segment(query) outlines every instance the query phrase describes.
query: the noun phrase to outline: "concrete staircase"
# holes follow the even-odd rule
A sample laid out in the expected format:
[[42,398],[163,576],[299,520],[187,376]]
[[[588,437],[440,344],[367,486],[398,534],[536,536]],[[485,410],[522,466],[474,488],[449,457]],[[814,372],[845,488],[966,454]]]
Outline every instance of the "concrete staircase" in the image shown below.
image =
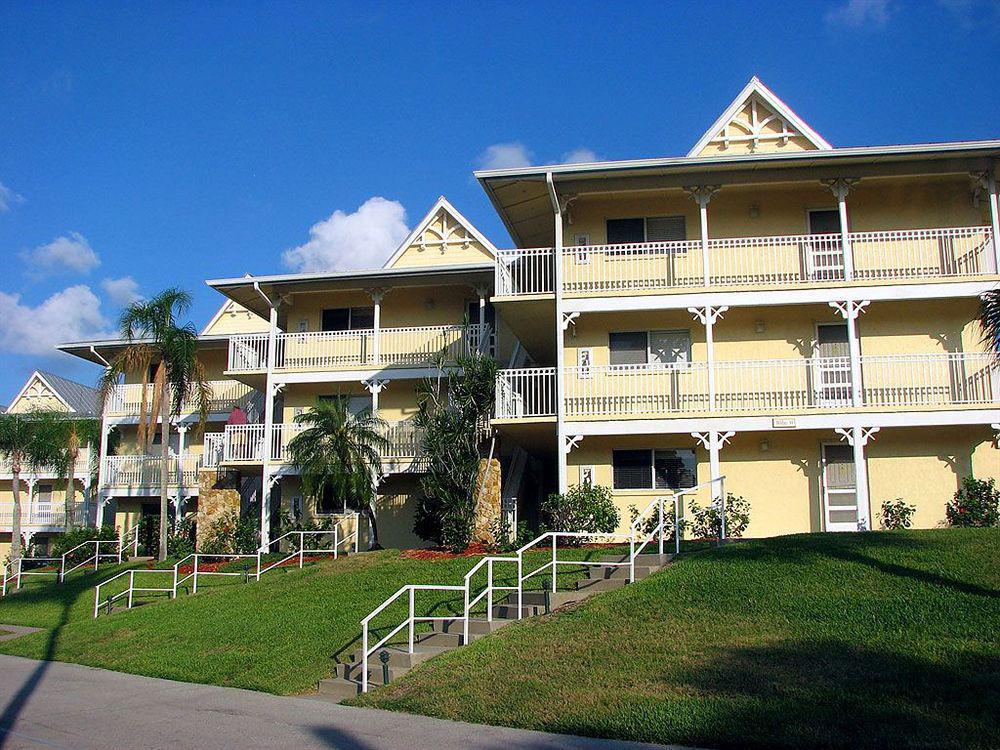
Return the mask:
[[[463,645],[464,620],[435,621],[431,631],[416,637],[413,653],[408,653],[406,645],[386,647],[369,657],[368,670],[369,686],[376,687],[394,681],[419,664],[436,655]],[[621,588],[628,583],[629,566],[611,565],[589,565],[586,577],[576,581],[572,589],[564,591],[523,591],[521,604],[524,618],[547,613],[584,600],[596,594]],[[361,689],[362,650],[359,646],[344,663],[337,664],[335,677],[319,681],[318,697],[338,703],[359,694]],[[517,620],[517,593],[513,591],[493,605],[493,621],[484,618],[469,620],[469,641],[475,641]],[[668,565],[674,555],[642,554],[635,558],[635,579],[640,580]],[[627,562],[629,556],[607,556],[600,558],[602,563]],[[382,653],[388,654],[387,671],[379,658]]]

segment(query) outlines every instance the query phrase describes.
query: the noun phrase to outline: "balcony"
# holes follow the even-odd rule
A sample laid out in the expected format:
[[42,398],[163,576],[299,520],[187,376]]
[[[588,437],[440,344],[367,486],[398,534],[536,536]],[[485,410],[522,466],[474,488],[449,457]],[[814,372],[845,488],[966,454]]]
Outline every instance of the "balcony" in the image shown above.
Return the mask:
[[[405,328],[395,328],[310,332],[276,334],[275,372],[299,372],[341,370],[354,368],[435,367],[440,360],[453,361],[459,356],[477,350],[485,335],[492,350],[496,339],[489,325],[442,325]],[[259,373],[267,370],[268,334],[247,334],[230,337],[228,373]]]
[[[1000,373],[990,353],[947,353],[864,356],[860,357],[861,383],[858,406],[853,405],[851,363],[849,357],[715,362],[713,378],[709,378],[709,365],[701,361],[685,365],[648,364],[571,367],[564,369],[565,417],[572,420],[651,419],[704,414],[779,414],[860,408],[881,409],[926,409],[992,406],[1000,403]],[[503,370],[498,379],[496,419],[554,416],[554,367],[531,370]]]
[[[153,489],[161,487],[161,475],[162,457],[154,455],[120,455],[104,457],[102,468],[102,488],[127,488]],[[181,486],[195,489],[198,485],[198,472],[202,467],[202,455],[190,454],[180,458],[175,456],[170,458],[170,467],[167,485],[173,487]]]
[[[33,470],[22,465],[20,476],[22,481],[32,478],[56,479],[60,478],[60,473],[54,466],[43,466]],[[90,459],[87,449],[82,449],[78,457],[75,468],[74,475],[80,481],[84,480],[90,470]],[[0,458],[0,479],[12,479],[12,465],[9,458]]]
[[[65,509],[62,503],[29,503],[27,497],[23,497],[21,503],[21,528],[56,528],[63,529],[66,525],[66,518]],[[0,507],[0,531],[11,532],[14,515],[13,503],[2,503]],[[83,525],[87,523],[86,506],[78,502],[74,507],[74,524]]]
[[[256,419],[261,407],[261,394],[245,384],[230,380],[209,381],[210,395],[208,410],[209,414],[227,414],[237,406],[247,411],[249,418]],[[136,417],[140,415],[143,398],[143,386],[139,384],[119,384],[110,392],[104,410],[107,417]],[[197,399],[189,398],[182,403],[181,414],[194,414],[198,412]],[[151,388],[147,387],[146,402],[148,410],[152,397]]]
[[[265,425],[261,424],[226,425],[221,451],[223,463],[260,463],[264,459]],[[400,466],[413,468],[420,456],[422,431],[410,422],[388,423],[384,433],[389,442],[389,446],[382,456],[383,463],[391,470],[400,470]],[[269,461],[277,463],[288,463],[288,445],[292,438],[308,427],[295,424],[272,424],[272,436],[269,442]]]
[[[986,226],[849,233],[847,254],[840,234],[730,238],[709,240],[707,258],[700,240],[563,247],[561,262],[564,294],[583,296],[658,293],[709,287],[723,289],[788,287],[805,284],[818,285],[853,281],[873,284],[975,277],[996,274],[992,232]],[[553,249],[506,250],[497,255],[495,270],[496,296],[529,297],[554,292]]]

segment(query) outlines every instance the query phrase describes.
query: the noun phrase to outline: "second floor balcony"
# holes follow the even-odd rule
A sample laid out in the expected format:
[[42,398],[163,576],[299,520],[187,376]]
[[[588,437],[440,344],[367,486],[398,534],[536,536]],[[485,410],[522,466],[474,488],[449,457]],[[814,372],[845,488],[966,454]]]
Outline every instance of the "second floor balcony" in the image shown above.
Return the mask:
[[[66,511],[62,502],[29,502],[28,497],[23,497],[20,504],[20,523],[22,529],[63,529],[66,525]],[[14,515],[13,503],[1,503],[0,508],[0,531],[11,532]],[[84,525],[88,523],[87,508],[83,503],[75,503],[73,511],[73,521],[75,525]]]
[[[657,419],[712,414],[769,415],[857,409],[926,409],[992,407],[1000,404],[1000,373],[991,353],[960,353],[875,355],[860,357],[861,383],[855,388],[850,357],[822,357],[776,360],[717,361],[711,369],[705,361],[681,365],[654,364],[569,367],[564,369],[565,419],[573,420]],[[534,368],[499,372],[495,411],[497,419],[550,418],[556,414],[555,368]]]
[[[563,247],[560,260],[564,294],[578,296],[660,293],[707,288],[722,289],[772,288],[857,282],[877,284],[977,277],[997,274],[992,231],[986,226],[957,227],[861,232],[841,233],[708,239],[705,245],[699,240]],[[506,250],[496,256],[495,285],[497,297],[522,297],[551,294],[555,286],[553,249]]]
[[[490,325],[448,325],[292,333],[277,333],[275,340],[274,371],[279,372],[296,372],[344,370],[363,368],[433,367],[441,361],[452,362],[459,356],[477,350],[482,346],[492,349],[495,344],[495,335]],[[269,337],[267,333],[235,335],[230,338],[228,371],[235,373],[261,373],[267,371]]]
[[[305,426],[294,424],[273,424],[270,439],[265,441],[265,424],[249,424],[245,425],[226,425],[225,432],[206,435],[206,455],[210,445],[215,446],[211,454],[218,457],[219,463],[262,463],[266,451],[270,462],[286,464],[289,460],[288,443],[304,430]],[[391,471],[414,467],[420,463],[422,431],[411,422],[387,423],[384,434],[390,444],[381,456],[384,469]]]
[[[104,457],[102,464],[102,487],[122,489],[157,489],[161,486],[162,466],[162,457],[157,455],[114,455]],[[182,457],[171,456],[168,463],[167,486],[173,487],[198,488],[198,472],[203,466],[203,456],[196,454],[189,454]]]
[[[246,411],[251,420],[257,419],[262,407],[262,394],[247,385],[233,380],[209,380],[209,389],[208,414],[228,414],[234,407],[239,407]],[[137,417],[141,414],[144,397],[147,411],[152,400],[152,388],[147,386],[144,395],[142,384],[118,384],[109,394],[104,407],[105,415],[111,417]],[[194,414],[198,412],[199,406],[196,398],[186,398],[181,406],[180,414]]]

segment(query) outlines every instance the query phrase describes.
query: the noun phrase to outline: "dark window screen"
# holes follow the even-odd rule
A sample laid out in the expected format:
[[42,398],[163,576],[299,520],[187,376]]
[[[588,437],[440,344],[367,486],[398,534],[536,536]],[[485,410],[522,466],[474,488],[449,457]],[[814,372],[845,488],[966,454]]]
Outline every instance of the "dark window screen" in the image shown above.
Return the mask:
[[646,489],[650,487],[651,479],[651,460],[652,456],[650,450],[613,450],[613,483],[615,489]]
[[610,365],[642,364],[647,363],[648,356],[647,352],[648,342],[647,334],[644,330],[636,332],[617,332],[609,334]]
[[629,219],[610,219],[606,220],[607,243],[612,244],[641,243],[645,241],[645,218],[631,218]]

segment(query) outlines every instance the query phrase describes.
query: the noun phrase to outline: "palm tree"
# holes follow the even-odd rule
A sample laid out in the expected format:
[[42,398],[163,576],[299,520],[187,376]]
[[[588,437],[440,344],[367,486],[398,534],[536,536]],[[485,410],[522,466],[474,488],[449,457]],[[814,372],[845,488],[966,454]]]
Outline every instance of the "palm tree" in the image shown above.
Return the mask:
[[0,413],[0,458],[10,461],[12,476],[13,510],[10,556],[12,560],[21,557],[21,523],[20,478],[22,471],[35,471],[58,460],[58,454],[53,437],[54,425],[57,417],[54,412],[36,411],[28,413]]
[[1000,290],[992,290],[981,295],[980,302],[979,322],[983,333],[983,342],[987,344],[996,357],[1000,357]]
[[56,464],[59,476],[66,481],[66,486],[64,503],[66,532],[72,530],[74,523],[76,466],[81,448],[86,445],[91,446],[91,455],[93,455],[93,446],[99,445],[101,425],[97,419],[66,416],[59,421],[54,437],[59,458]]
[[150,299],[134,302],[123,311],[119,319],[120,335],[127,345],[106,370],[101,379],[99,388],[102,407],[121,378],[128,373],[138,373],[142,379],[142,393],[138,426],[138,437],[147,454],[151,453],[157,418],[160,422],[161,446],[159,554],[160,562],[167,557],[168,514],[168,484],[170,475],[169,434],[171,416],[180,415],[182,403],[193,398],[198,402],[199,428],[205,425],[211,393],[204,369],[197,355],[197,332],[191,324],[178,324],[177,317],[189,311],[192,300],[190,294],[177,288],[168,288]]
[[368,410],[356,415],[349,411],[347,399],[317,400],[312,409],[295,416],[295,423],[307,427],[289,442],[288,449],[291,463],[300,469],[304,494],[318,498],[329,492],[353,509],[365,512],[372,531],[369,548],[379,547],[375,512],[376,480],[382,471],[381,454],[389,448],[389,441],[384,434],[386,423]]

